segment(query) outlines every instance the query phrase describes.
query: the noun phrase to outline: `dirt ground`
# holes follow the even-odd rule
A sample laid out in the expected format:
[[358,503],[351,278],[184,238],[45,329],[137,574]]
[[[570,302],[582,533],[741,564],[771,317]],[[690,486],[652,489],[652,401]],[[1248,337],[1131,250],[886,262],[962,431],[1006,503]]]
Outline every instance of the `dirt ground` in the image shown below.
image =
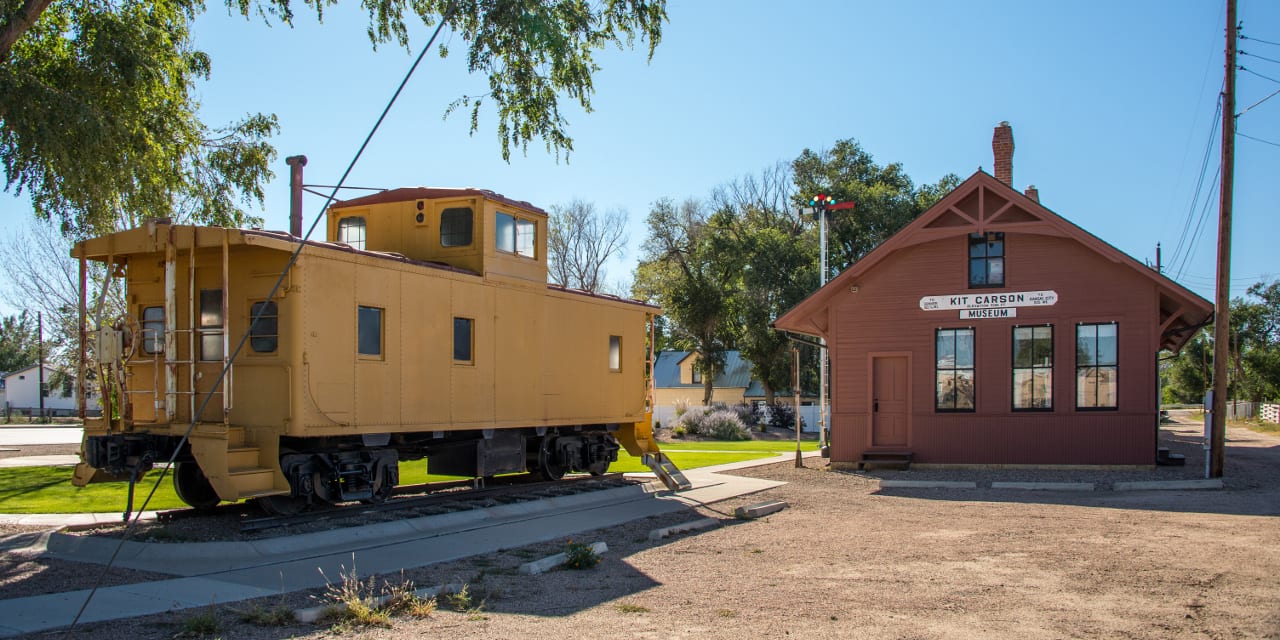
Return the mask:
[[[605,540],[611,549],[595,569],[522,576],[518,564],[563,550],[563,542],[512,550],[405,573],[418,585],[466,582],[472,601],[426,618],[395,617],[390,627],[335,631],[327,626],[264,627],[242,622],[237,612],[322,603],[311,593],[216,608],[219,630],[205,637],[238,638],[531,638],[1132,638],[1280,638],[1280,437],[1233,429],[1228,432],[1228,488],[1220,491],[1063,493],[998,490],[879,490],[874,477],[824,471],[813,458],[803,470],[786,463],[749,470],[743,474],[789,481],[787,485],[760,494],[575,537],[582,541]],[[171,638],[189,629],[197,612],[190,611],[83,627],[63,638]],[[645,538],[650,528],[705,516],[721,519],[720,527],[653,543]],[[733,507],[767,499],[787,501],[791,507],[760,520],[734,520]]]

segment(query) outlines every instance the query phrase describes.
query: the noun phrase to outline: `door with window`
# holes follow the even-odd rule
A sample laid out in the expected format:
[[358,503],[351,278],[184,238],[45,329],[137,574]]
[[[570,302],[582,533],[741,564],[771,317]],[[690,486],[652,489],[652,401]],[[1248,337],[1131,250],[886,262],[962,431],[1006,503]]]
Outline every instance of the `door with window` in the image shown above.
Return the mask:
[[872,356],[872,446],[906,446],[908,442],[908,358],[904,356]]

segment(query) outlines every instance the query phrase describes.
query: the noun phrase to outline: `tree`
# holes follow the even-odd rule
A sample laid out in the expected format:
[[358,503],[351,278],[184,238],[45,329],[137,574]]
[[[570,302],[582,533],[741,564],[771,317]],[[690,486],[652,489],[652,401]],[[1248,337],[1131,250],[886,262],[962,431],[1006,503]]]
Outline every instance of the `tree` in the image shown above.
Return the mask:
[[19,314],[0,319],[0,372],[11,372],[37,363],[39,356],[39,339],[36,320],[24,310]]
[[829,231],[830,250],[829,265],[835,274],[863,256],[917,217],[960,183],[959,177],[953,174],[946,175],[936,183],[916,187],[899,162],[881,166],[853,139],[839,140],[831,149],[818,152],[805,149],[792,164],[796,189],[795,206],[805,206],[812,195],[822,193],[836,197],[841,202],[853,201],[857,205],[854,211],[832,216]]
[[[209,56],[191,46],[190,23],[205,5],[197,0],[0,0],[0,160],[5,165],[5,190],[30,193],[37,217],[56,220],[72,235],[90,235],[113,229],[122,214],[132,217],[186,217],[203,222],[241,226],[250,220],[237,204],[262,203],[262,186],[276,153],[266,140],[277,131],[275,116],[256,114],[221,128],[205,126],[197,117],[199,105],[191,93],[196,81],[210,74]],[[392,41],[408,46],[406,12],[414,13],[429,26],[442,22],[467,44],[467,69],[488,76],[489,93],[459,98],[448,109],[470,108],[472,134],[477,130],[482,105],[494,105],[503,158],[540,136],[557,155],[573,150],[558,100],[566,94],[590,112],[595,52],[608,45],[631,46],[637,37],[648,42],[650,57],[660,40],[666,0],[618,0],[599,4],[583,0],[366,0],[370,21],[368,32],[374,45]],[[290,0],[227,0],[229,8],[290,24],[294,14]],[[318,16],[336,0],[307,0]]]
[[[1259,282],[1249,287],[1244,298],[1232,299],[1228,376],[1228,398],[1255,401],[1280,401],[1280,282]],[[1198,332],[1168,364],[1163,401],[1175,403],[1199,403],[1212,383],[1213,361],[1212,324]]]
[[593,204],[579,200],[575,200],[566,205],[551,206],[548,243],[549,280],[563,286],[591,292],[601,291],[604,285],[605,264],[610,258],[621,254],[628,239],[625,233],[626,213],[621,210],[614,210],[601,214],[597,213]]
[[705,206],[694,198],[677,205],[669,198],[654,202],[647,219],[648,237],[642,247],[644,255],[637,269],[633,292],[637,298],[658,302],[670,318],[669,337],[671,344],[696,353],[695,370],[701,374],[704,387],[704,404],[710,404],[715,377],[725,366],[725,354],[731,334],[727,286],[732,282],[732,263],[716,252],[717,247],[708,224]]

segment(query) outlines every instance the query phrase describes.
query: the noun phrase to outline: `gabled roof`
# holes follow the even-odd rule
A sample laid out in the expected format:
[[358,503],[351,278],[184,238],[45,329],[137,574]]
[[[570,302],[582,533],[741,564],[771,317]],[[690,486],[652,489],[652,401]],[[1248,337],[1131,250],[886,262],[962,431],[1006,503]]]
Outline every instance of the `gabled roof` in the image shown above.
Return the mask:
[[547,215],[544,210],[528,202],[512,199],[491,190],[472,188],[406,187],[387,190],[353,199],[334,202],[331,208],[341,208],[425,199],[480,197],[517,207],[536,213]]
[[[682,383],[680,379],[680,364],[688,358],[695,355],[692,351],[659,351],[654,367],[655,388],[703,388],[703,383]],[[726,365],[713,382],[713,388],[747,388],[751,382],[750,363],[735,350],[725,351]]]
[[980,169],[913,221],[779,318],[773,325],[777,328],[804,334],[826,337],[828,331],[822,311],[830,304],[832,296],[850,286],[860,277],[898,250],[940,239],[990,231],[1004,231],[1050,235],[1073,239],[1109,260],[1126,266],[1152,281],[1159,293],[1159,326],[1161,348],[1178,351],[1200,326],[1212,319],[1213,305],[1195,293],[1143,264]]

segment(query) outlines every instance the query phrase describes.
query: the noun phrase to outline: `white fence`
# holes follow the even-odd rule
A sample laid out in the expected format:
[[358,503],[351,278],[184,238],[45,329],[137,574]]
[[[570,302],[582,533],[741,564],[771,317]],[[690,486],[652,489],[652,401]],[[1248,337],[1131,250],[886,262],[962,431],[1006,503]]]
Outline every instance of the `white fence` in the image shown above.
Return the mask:
[[1261,420],[1273,423],[1280,423],[1280,404],[1262,404],[1259,413]]
[[[802,420],[802,431],[816,434],[818,430],[819,416],[819,406],[800,406],[800,413]],[[660,406],[653,409],[653,418],[655,425],[660,424],[664,427],[668,428],[675,424],[677,419],[675,407]],[[708,407],[689,406],[688,410],[700,409],[708,411]],[[767,408],[762,408],[762,418],[767,419]],[[830,416],[830,407],[827,411]]]

